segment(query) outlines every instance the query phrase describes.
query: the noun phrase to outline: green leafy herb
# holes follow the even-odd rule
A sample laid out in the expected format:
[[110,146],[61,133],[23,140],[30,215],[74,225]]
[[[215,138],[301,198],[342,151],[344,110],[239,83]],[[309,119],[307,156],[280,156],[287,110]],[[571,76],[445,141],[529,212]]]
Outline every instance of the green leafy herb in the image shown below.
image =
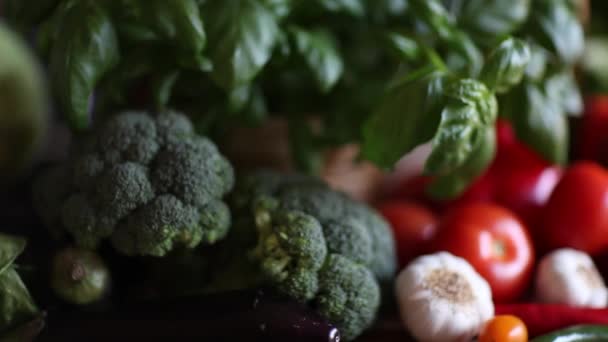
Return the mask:
[[582,114],[583,108],[583,101],[574,76],[571,70],[567,70],[555,73],[547,78],[545,88],[548,97],[554,101],[561,104],[561,106],[566,113],[575,116]]
[[97,83],[107,72],[117,64],[119,60],[118,43],[115,30],[109,16],[96,0],[84,0],[75,3],[68,11],[62,23],[56,40],[53,45],[51,59],[51,80],[60,102],[72,127],[76,129],[82,129],[88,127],[91,97]]
[[419,20],[426,24],[437,36],[437,38],[443,42],[457,54],[464,59],[463,69],[465,69],[468,76],[476,76],[483,64],[483,56],[469,35],[465,33],[457,27],[454,17],[445,9],[439,0],[414,0],[411,4],[414,12]]
[[463,192],[489,165],[493,159],[496,147],[496,139],[494,130],[492,126],[485,128],[480,134],[482,137],[474,150],[469,154],[469,158],[459,167],[446,174],[435,177],[428,190],[428,191],[434,198],[445,199],[453,198]]
[[511,38],[502,42],[490,55],[482,71],[481,78],[489,88],[498,93],[505,93],[512,87],[521,82],[530,59],[530,51],[528,45],[524,42],[518,39]]
[[365,8],[362,0],[318,0],[319,4],[329,11],[338,12],[344,12],[350,14],[354,16],[361,16],[365,13]]
[[4,331],[33,318],[38,310],[32,298],[15,269],[13,263],[17,257],[25,247],[25,240],[21,238],[4,234],[0,234],[0,331]]
[[458,0],[450,2],[460,4],[462,8],[458,9],[458,23],[477,40],[491,46],[495,44],[497,38],[499,39],[516,31],[526,20],[530,11],[531,0],[513,0],[509,1],[499,0],[469,0],[463,1]]
[[571,0],[538,0],[533,2],[533,8],[531,26],[530,32],[544,47],[556,54],[559,59],[565,63],[571,64],[577,61],[582,55],[584,48],[584,34],[582,26],[577,17]]
[[557,163],[565,163],[567,159],[568,131],[567,118],[560,102],[547,94],[546,84],[537,84],[529,83],[523,85],[516,91],[511,94],[512,98],[512,102],[517,104],[511,114],[511,118],[513,122],[517,137],[540,153],[546,160]]
[[206,43],[206,37],[198,5],[195,0],[168,1],[164,0],[148,0],[144,2],[135,0],[119,0],[113,5],[119,7],[113,12],[118,18],[116,22],[118,31],[129,39],[135,41],[143,41],[150,40],[161,41],[165,44],[172,42],[172,45],[195,54],[201,53]]
[[[381,101],[376,110],[364,125],[362,153],[365,158],[384,168],[390,168],[405,154],[418,145],[431,139],[439,122],[438,102],[441,102],[441,92],[445,80],[443,74],[432,66],[421,70],[418,74],[412,75],[410,79],[388,90]],[[430,127],[430,129],[425,129],[421,127]]]
[[14,268],[10,267],[0,274],[0,328],[5,328],[25,321],[32,318],[38,311],[29,292]]
[[203,7],[203,16],[207,21],[211,57],[214,67],[212,73],[214,80],[225,89],[231,89],[251,82],[269,60],[280,35],[277,19],[269,9],[256,0],[227,0],[222,2],[212,1]]
[[4,234],[0,234],[0,274],[7,270],[6,269],[12,265],[15,260],[23,251],[26,245],[25,239],[18,237],[8,235]]
[[426,162],[425,171],[434,174],[446,174],[454,171],[465,163],[483,140],[485,131],[488,127],[492,127],[497,114],[497,106],[495,97],[482,83],[469,79],[462,79],[446,88],[447,103],[441,114],[441,121],[432,142],[432,151]]
[[297,52],[302,56],[314,75],[320,89],[324,92],[328,92],[339,80],[343,72],[343,63],[338,51],[337,45],[333,38],[328,32],[320,30],[311,31],[307,31],[295,26],[291,31]]

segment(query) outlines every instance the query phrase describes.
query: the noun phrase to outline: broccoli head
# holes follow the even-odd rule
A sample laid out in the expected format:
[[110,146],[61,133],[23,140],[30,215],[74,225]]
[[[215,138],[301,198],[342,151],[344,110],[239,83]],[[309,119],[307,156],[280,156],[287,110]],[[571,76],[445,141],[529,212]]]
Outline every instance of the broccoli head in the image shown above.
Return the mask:
[[[307,303],[340,329],[342,336],[349,340],[354,339],[373,323],[380,304],[380,289],[378,279],[388,280],[396,269],[393,237],[386,223],[371,209],[328,187],[318,180],[302,176],[292,175],[287,177],[271,172],[260,172],[240,178],[232,198],[238,214],[248,217],[257,235],[257,244],[252,247],[252,254],[265,281],[279,291],[296,300]],[[256,178],[261,186],[256,188]],[[245,209],[249,203],[249,215]]]
[[352,340],[369,327],[374,320],[380,304],[380,288],[373,275],[368,268],[356,263],[349,259],[338,254],[330,254],[319,274],[319,289],[313,304],[321,315],[334,324],[339,327],[342,337],[346,340]]
[[[179,247],[192,248],[202,243],[211,245],[226,236],[232,219],[229,210],[221,198],[232,189],[234,182],[233,168],[209,139],[196,134],[188,118],[176,112],[168,111],[153,116],[142,112],[126,112],[115,115],[98,127],[76,147],[69,161],[51,174],[42,175],[34,190],[37,207],[42,217],[51,224],[60,224],[80,247],[93,248],[107,238],[119,252],[129,255],[141,255],[162,256]],[[64,170],[62,179],[57,179],[58,170]],[[54,185],[51,181],[55,181],[62,186]]]
[[304,301],[312,299],[318,290],[318,273],[322,266],[327,255],[327,249],[321,226],[315,218],[302,212],[293,210],[273,210],[275,203],[270,199],[262,197],[256,202],[256,225],[258,233],[258,243],[253,252],[255,256],[260,262],[260,267],[264,275],[284,293],[300,301]]
[[242,212],[248,202],[250,206],[259,196],[272,196],[280,209],[300,211],[314,217],[321,225],[329,252],[345,256],[368,267],[380,281],[390,281],[397,269],[395,242],[388,223],[376,212],[365,204],[356,201],[342,193],[331,189],[318,179],[301,175],[283,175],[279,173],[270,171],[260,171],[241,177],[232,197],[232,202],[238,211]]

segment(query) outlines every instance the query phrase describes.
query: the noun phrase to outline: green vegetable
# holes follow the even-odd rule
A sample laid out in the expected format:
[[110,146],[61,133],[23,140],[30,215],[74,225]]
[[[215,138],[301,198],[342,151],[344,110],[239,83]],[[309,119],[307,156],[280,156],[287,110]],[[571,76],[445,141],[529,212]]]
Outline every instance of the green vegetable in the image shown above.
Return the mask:
[[325,31],[318,30],[310,32],[300,28],[295,27],[291,30],[295,47],[313,73],[320,89],[324,92],[330,91],[343,74],[343,63],[338,51],[337,44],[329,33]]
[[[569,139],[568,132],[568,124],[566,114],[561,105],[562,99],[551,96],[548,92],[547,82],[546,84],[536,84],[532,83],[522,85],[509,95],[512,109],[505,110],[511,117],[518,138],[532,147],[537,151],[547,160],[557,163],[565,163],[567,160],[567,148]],[[525,104],[522,109],[521,103]]]
[[[352,340],[370,326],[376,315],[380,302],[380,288],[378,282],[391,281],[396,269],[394,240],[386,222],[370,208],[349,198],[343,194],[332,190],[316,179],[297,175],[289,176],[271,172],[257,172],[242,177],[233,195],[234,211],[244,224],[241,228],[247,238],[238,250],[234,245],[227,245],[230,251],[243,250],[243,254],[234,257],[247,260],[251,269],[251,262],[261,275],[259,282],[269,284],[284,294],[299,301],[308,303],[331,322],[337,325],[345,340]],[[231,280],[228,284],[235,287],[234,278],[221,271],[219,277],[227,277]],[[242,286],[251,286],[250,281]]]
[[63,299],[74,304],[82,305],[92,303],[101,299],[107,292],[109,288],[110,276],[109,270],[101,258],[93,252],[74,248],[67,248],[57,253],[53,259],[51,273],[51,286],[55,292]]
[[[329,147],[350,143],[360,143],[363,157],[388,170],[406,153],[432,139],[436,147],[426,169],[436,177],[451,175],[440,182],[446,189],[439,193],[457,195],[456,189],[464,190],[472,178],[457,172],[473,152],[497,110],[505,119],[515,121],[516,133],[548,160],[559,162],[567,158],[562,132],[567,132],[566,119],[538,117],[537,101],[529,99],[517,107],[509,100],[522,96],[526,89],[542,88],[543,97],[558,99],[560,112],[574,114],[580,112],[580,93],[572,75],[574,66],[583,52],[584,37],[571,0],[466,0],[316,0],[304,2],[287,0],[165,1],[122,0],[90,6],[81,17],[98,17],[100,12],[115,31],[117,62],[110,58],[93,69],[96,73],[77,86],[76,104],[60,99],[60,108],[71,117],[76,106],[80,124],[89,125],[82,114],[89,103],[92,115],[101,115],[132,104],[132,93],[145,94],[137,97],[139,103],[159,109],[174,108],[192,113],[199,131],[220,137],[233,126],[262,124],[269,117],[280,117],[290,124],[290,149],[295,166],[301,171],[318,173],[321,152]],[[80,37],[97,26],[70,37],[57,38],[73,0],[60,0],[53,12],[35,22],[42,25],[36,36],[46,60],[45,50],[86,41]],[[496,97],[501,108],[469,106],[470,98],[482,84],[486,89],[482,102],[491,103]],[[64,53],[75,64],[92,62],[86,45]],[[465,80],[480,85],[449,95],[449,84],[458,84]],[[21,6],[20,16],[40,17],[33,6]],[[560,127],[552,136],[538,123],[551,121]],[[69,75],[66,71],[50,65],[52,75]],[[314,129],[305,124],[310,116],[317,118]],[[58,94],[71,93],[65,81]],[[88,98],[94,89],[99,97],[95,103]],[[478,123],[481,117],[491,118],[489,122]]]
[[202,7],[203,16],[208,24],[210,50],[212,51],[211,56],[214,66],[212,76],[216,82],[226,89],[232,89],[250,82],[270,59],[273,50],[278,41],[280,33],[276,16],[258,0],[229,0],[224,2],[211,1]]
[[532,0],[516,0],[512,1],[490,0],[469,0],[465,1],[453,0],[448,0],[449,3],[447,7],[457,14],[457,22],[478,41],[486,45],[493,46],[496,42],[497,37],[503,37],[513,33],[524,24],[529,14]]
[[26,241],[22,238],[4,234],[0,234],[0,334],[33,318],[39,312],[29,292],[16,270],[14,262],[17,257],[25,249]]
[[537,337],[531,340],[531,342],[574,342],[601,341],[608,340],[608,326],[600,325],[582,325],[578,326],[575,326]]
[[420,144],[432,138],[439,123],[441,109],[436,105],[442,101],[442,94],[445,81],[445,76],[433,66],[423,69],[419,74],[412,75],[404,82],[388,90],[376,111],[365,123],[363,129],[363,140],[362,153],[365,158],[384,168],[390,168],[404,155]]
[[119,47],[115,28],[107,12],[97,1],[91,0],[75,1],[67,10],[61,21],[56,38],[52,45],[50,63],[51,82],[70,125],[76,129],[83,129],[89,126],[92,97],[96,85],[106,73],[114,67],[119,61]]
[[482,72],[481,78],[486,85],[497,93],[506,93],[514,86],[520,83],[523,77],[530,60],[530,49],[526,43],[518,39],[511,38],[502,42],[490,55]]
[[532,36],[543,46],[553,53],[564,63],[570,64],[574,63],[582,56],[584,49],[584,34],[582,26],[577,17],[573,1],[569,0],[538,0],[532,2],[532,15],[533,20],[530,21],[530,31]]
[[46,115],[48,110],[47,101],[42,74],[38,64],[26,47],[24,42],[0,22],[0,50],[2,54],[0,58],[0,183],[7,183],[14,179],[31,161],[34,154],[38,149],[46,129],[47,123]]
[[[93,131],[77,149],[64,171],[57,169],[41,176],[34,191],[35,203],[41,216],[51,223],[60,217],[62,226],[74,239],[77,245],[86,248],[94,248],[103,240],[109,238],[119,252],[129,255],[143,255],[162,256],[177,248],[193,248],[201,243],[214,244],[227,234],[230,224],[230,211],[220,199],[232,189],[234,179],[232,167],[210,140],[194,133],[191,122],[184,115],[171,111],[166,111],[154,117],[141,112],[123,112],[111,118]],[[60,206],[55,203],[47,204],[46,200],[57,200],[61,203],[59,212],[49,211]]]

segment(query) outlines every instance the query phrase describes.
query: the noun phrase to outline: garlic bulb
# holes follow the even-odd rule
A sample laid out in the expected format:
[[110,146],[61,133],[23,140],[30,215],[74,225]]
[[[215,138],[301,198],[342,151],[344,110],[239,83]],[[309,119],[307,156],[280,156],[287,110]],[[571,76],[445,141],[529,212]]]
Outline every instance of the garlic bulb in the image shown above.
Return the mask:
[[397,277],[395,290],[403,322],[413,336],[420,341],[439,341],[443,342],[458,341],[469,341],[478,333],[485,322],[494,316],[494,310],[490,286],[474,269],[468,262],[447,252],[440,252],[435,254],[422,256],[412,261]]
[[538,299],[544,302],[568,304],[573,306],[598,308],[605,307],[608,303],[608,291],[603,280],[595,266],[590,256],[583,252],[568,248],[563,248],[552,252],[544,257],[539,264],[536,276],[536,295]]

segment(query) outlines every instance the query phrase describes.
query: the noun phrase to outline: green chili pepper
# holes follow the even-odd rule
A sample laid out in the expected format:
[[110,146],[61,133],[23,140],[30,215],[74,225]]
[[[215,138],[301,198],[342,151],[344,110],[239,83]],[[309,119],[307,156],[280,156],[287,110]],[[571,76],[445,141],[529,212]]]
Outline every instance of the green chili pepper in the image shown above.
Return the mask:
[[531,342],[573,342],[608,341],[608,325],[578,325],[548,334],[537,337],[531,340]]

